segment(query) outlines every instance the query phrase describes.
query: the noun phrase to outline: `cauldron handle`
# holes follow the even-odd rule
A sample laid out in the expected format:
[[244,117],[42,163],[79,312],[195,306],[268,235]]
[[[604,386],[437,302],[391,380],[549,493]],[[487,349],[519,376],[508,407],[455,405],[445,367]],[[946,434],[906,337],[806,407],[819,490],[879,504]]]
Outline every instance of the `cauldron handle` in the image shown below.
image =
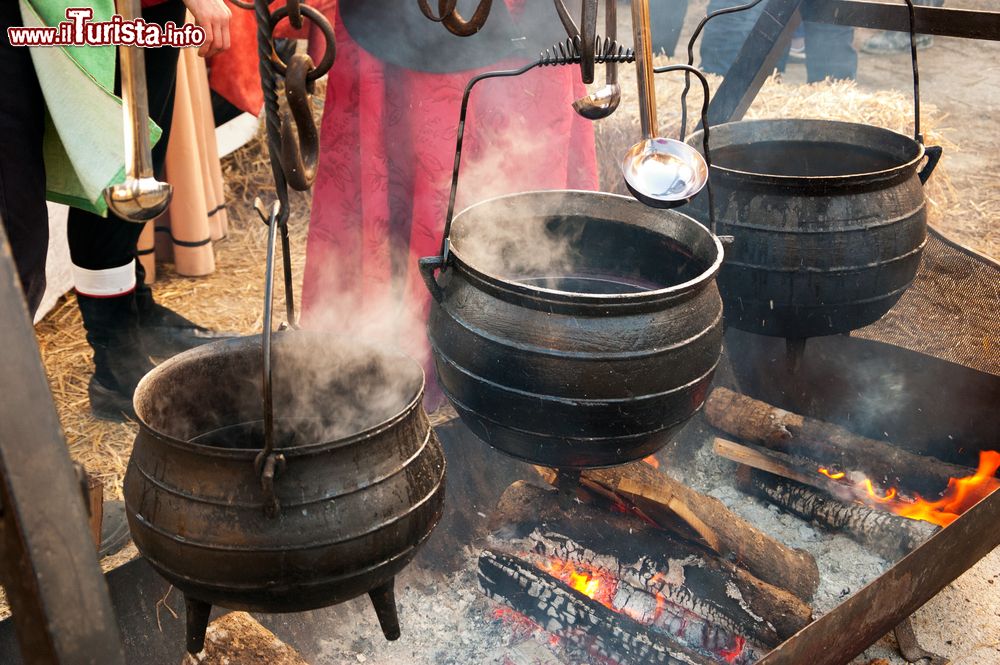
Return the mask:
[[[539,59],[516,69],[484,72],[470,78],[465,87],[461,104],[449,198],[442,240],[440,257],[443,265],[447,263],[449,256],[449,244],[450,230],[454,219],[464,137],[469,102],[472,90],[477,83],[486,79],[519,76],[537,67],[576,64],[582,61],[579,39],[567,39],[565,44],[559,43],[542,53]],[[613,40],[607,40],[595,57],[595,63],[605,63],[609,62],[622,63],[634,61],[634,54],[631,49],[622,48]]]
[[941,158],[943,150],[941,146],[925,146],[925,154],[927,157],[927,162],[918,174],[918,176],[922,184],[925,184],[931,175]]
[[[280,506],[274,487],[274,480],[285,464],[284,455],[274,452],[274,414],[273,405],[271,349],[272,333],[271,327],[274,285],[274,268],[278,229],[285,226],[281,219],[287,220],[287,216],[282,216],[280,201],[274,201],[269,212],[258,197],[253,204],[268,228],[268,235],[265,274],[265,292],[263,316],[262,347],[262,377],[263,433],[264,447],[257,455],[254,463],[256,474],[260,479],[262,492],[264,496],[264,513],[270,517],[276,517],[280,511]],[[291,293],[286,293],[286,298],[292,298]],[[283,233],[287,233],[287,228],[282,228]]]
[[[709,229],[712,234],[716,234],[716,222],[714,198],[711,180],[711,159],[709,147],[709,140],[710,130],[708,120],[708,113],[710,98],[710,88],[706,77],[701,71],[691,65],[678,64],[653,68],[653,74],[667,73],[674,71],[684,71],[686,78],[693,74],[699,79],[702,85],[704,97],[701,112],[701,122],[703,129],[703,151],[707,169],[709,176],[706,182],[709,212]],[[681,141],[685,140],[683,123],[679,137]],[[682,105],[686,110],[686,99],[682,97]],[[687,114],[685,109],[681,115]]]
[[444,297],[444,292],[440,285],[436,281],[434,274],[437,270],[443,268],[445,262],[442,256],[421,257],[418,262],[420,273],[428,289],[435,301],[441,303]]

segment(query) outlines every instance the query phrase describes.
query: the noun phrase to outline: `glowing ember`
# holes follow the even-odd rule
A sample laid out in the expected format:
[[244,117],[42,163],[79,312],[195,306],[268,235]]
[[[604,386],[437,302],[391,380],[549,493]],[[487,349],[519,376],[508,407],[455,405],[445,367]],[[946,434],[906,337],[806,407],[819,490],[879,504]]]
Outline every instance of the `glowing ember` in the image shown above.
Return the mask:
[[[930,522],[940,526],[947,526],[972,506],[1000,487],[1000,481],[995,477],[1000,465],[1000,451],[981,451],[978,469],[973,475],[962,478],[951,478],[946,489],[938,500],[928,501],[916,494],[913,499],[901,497],[896,488],[889,488],[882,496],[875,488],[871,480],[866,478],[858,484],[859,498],[906,518]],[[819,467],[819,473],[835,480],[839,480],[847,476],[843,472],[831,474],[825,467]]]
[[587,570],[578,567],[572,563],[555,559],[551,559],[543,567],[549,574],[565,583],[575,590],[613,610],[612,601],[617,590],[617,580],[605,571],[594,568]]
[[731,663],[735,662],[738,657],[742,654],[746,642],[745,638],[736,635],[735,644],[731,649],[722,651],[720,655],[726,662]]
[[644,462],[655,468],[659,468],[660,464],[656,457],[651,455],[643,459],[643,463]]

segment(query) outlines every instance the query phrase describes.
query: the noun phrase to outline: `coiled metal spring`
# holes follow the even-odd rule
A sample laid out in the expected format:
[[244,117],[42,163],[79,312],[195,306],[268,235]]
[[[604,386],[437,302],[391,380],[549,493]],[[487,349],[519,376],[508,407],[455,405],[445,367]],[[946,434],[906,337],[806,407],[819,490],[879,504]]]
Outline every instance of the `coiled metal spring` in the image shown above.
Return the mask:
[[[582,61],[581,37],[575,37],[559,42],[540,54],[537,66],[558,66],[570,64],[578,64]],[[609,62],[622,63],[634,62],[635,55],[632,49],[622,46],[618,42],[607,37],[603,39],[597,36],[596,41],[598,47],[595,51],[595,64],[601,64]]]

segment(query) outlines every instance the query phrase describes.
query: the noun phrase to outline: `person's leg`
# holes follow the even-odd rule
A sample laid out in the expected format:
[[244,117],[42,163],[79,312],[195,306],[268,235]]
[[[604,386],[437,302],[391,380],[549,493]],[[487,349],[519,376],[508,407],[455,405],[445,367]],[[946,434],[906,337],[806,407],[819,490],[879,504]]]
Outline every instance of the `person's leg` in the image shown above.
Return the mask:
[[[79,209],[71,209],[68,222],[68,237],[78,301],[89,343],[94,351],[95,373],[88,387],[92,410],[96,416],[113,419],[132,413],[131,398],[138,380],[153,367],[140,334],[136,287],[135,246],[144,225],[126,221],[110,213],[106,219]],[[162,138],[153,149],[153,165],[157,177],[162,177],[172,113],[178,51],[172,48],[144,49],[150,116],[163,130]],[[184,17],[184,7],[180,0],[171,1],[143,11],[146,21],[162,24],[169,20],[180,24]]]
[[28,48],[10,46],[5,28],[22,24],[18,2],[0,2],[0,78],[7,90],[0,97],[0,213],[30,313],[34,316],[45,289],[45,267],[48,242],[48,217],[45,199],[45,174],[42,146],[44,131],[45,105]]
[[[883,55],[908,52],[910,48],[909,34],[905,32],[887,31],[879,31],[865,42],[861,49],[866,53],[874,55]],[[933,46],[933,35],[917,34],[915,40],[917,48],[922,50]],[[935,7],[940,7],[944,5],[944,0],[914,0],[915,5]]]
[[807,77],[809,82],[821,81],[827,78],[836,79],[856,79],[858,58],[853,45],[854,31],[853,27],[804,22]]
[[[716,17],[706,25],[701,40],[700,52],[701,56],[701,67],[704,71],[724,76],[739,54],[747,37],[750,33],[763,10],[764,3],[753,8],[732,14]],[[744,4],[743,0],[710,0],[707,9],[708,13],[721,9]]]
[[[688,8],[688,0],[663,0],[652,7],[651,15],[652,43],[654,53],[663,52],[670,57],[674,57],[679,38],[684,22]],[[682,56],[686,48],[686,44],[682,46]]]

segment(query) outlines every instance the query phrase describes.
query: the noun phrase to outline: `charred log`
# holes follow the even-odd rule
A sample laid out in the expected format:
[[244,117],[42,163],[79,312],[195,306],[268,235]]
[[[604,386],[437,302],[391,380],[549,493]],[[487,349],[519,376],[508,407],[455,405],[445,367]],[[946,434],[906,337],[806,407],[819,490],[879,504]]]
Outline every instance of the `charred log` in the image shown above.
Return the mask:
[[949,478],[972,475],[974,470],[963,466],[947,463],[936,458],[912,453],[888,443],[855,434],[839,426],[786,411],[725,388],[715,388],[705,403],[706,419],[715,427],[737,437],[775,450],[810,457],[819,465],[836,466],[843,470],[860,470],[881,485],[904,485],[907,489],[927,495],[943,491],[948,485]]
[[[678,517],[720,555],[730,557],[760,580],[787,590],[806,601],[811,598],[819,583],[818,567],[813,557],[807,551],[790,548],[767,535],[733,513],[719,500],[697,492],[647,464],[639,462],[624,466],[584,471],[581,478],[596,484],[631,503],[661,527],[671,528]],[[554,483],[555,472],[542,472],[547,482]],[[586,492],[587,486],[583,485],[581,491]]]
[[571,642],[575,647],[602,660],[627,663],[655,663],[665,665],[714,665],[714,660],[686,648],[677,642],[655,634],[636,622],[616,613],[516,557],[486,549],[479,557],[479,582],[485,593],[495,600],[505,603],[534,621],[550,633]]
[[538,563],[555,559],[609,572],[614,578],[659,597],[671,606],[702,617],[709,623],[768,647],[775,646],[811,621],[811,609],[792,593],[761,581],[743,569],[705,549],[673,537],[630,515],[615,515],[575,501],[567,511],[559,507],[555,493],[519,481],[502,495],[493,519],[494,531],[488,542],[495,549],[525,557],[535,556]]
[[938,527],[927,522],[912,520],[854,503],[843,503],[825,492],[760,471],[748,470],[739,475],[739,485],[743,490],[766,500],[808,521],[813,522],[830,531],[842,533],[888,559],[894,561],[920,545],[937,531]]

